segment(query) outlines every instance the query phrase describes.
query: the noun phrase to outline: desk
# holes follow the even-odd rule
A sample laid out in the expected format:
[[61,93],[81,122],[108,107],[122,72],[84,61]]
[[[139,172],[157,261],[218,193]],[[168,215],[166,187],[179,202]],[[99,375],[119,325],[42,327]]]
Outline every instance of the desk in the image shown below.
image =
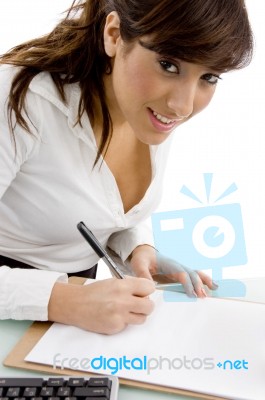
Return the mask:
[[[4,367],[2,364],[3,360],[23,335],[30,325],[32,323],[28,321],[12,321],[8,320],[4,321],[0,321],[0,376],[34,376],[45,375],[28,371]],[[198,398],[192,397],[173,395],[153,391],[130,388],[121,385],[119,395],[119,400],[136,400],[134,399],[146,400],[198,400]],[[254,278],[243,280],[247,289],[247,295],[245,300],[263,302],[265,303],[265,278]]]

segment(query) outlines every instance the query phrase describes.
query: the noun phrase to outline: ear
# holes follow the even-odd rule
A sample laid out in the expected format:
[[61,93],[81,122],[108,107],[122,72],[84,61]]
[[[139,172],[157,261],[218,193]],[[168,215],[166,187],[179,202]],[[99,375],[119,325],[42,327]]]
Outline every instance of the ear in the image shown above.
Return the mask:
[[110,57],[114,57],[116,55],[117,47],[119,44],[121,39],[120,34],[120,20],[118,15],[116,11],[112,11],[107,17],[106,19],[104,31],[104,45],[106,54]]

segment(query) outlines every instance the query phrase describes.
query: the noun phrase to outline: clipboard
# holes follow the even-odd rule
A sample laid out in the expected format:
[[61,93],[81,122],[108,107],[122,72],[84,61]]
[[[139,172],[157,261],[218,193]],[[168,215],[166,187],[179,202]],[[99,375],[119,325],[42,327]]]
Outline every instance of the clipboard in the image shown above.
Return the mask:
[[[3,366],[27,370],[52,375],[93,376],[98,375],[93,373],[82,371],[83,372],[69,369],[53,369],[52,366],[24,361],[25,358],[46,332],[50,328],[53,323],[51,322],[34,322],[29,328],[12,350],[3,361]],[[193,397],[198,399],[215,400],[227,400],[224,398],[195,392],[186,390],[140,382],[122,378],[119,378],[120,384],[133,388],[151,390],[166,393]],[[78,277],[70,277],[69,282],[76,284],[83,284],[86,279]]]

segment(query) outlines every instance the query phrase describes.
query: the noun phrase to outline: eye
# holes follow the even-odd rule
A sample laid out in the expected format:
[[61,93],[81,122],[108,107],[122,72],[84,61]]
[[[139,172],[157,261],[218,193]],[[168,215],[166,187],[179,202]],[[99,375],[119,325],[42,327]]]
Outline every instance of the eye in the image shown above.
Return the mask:
[[210,73],[203,75],[202,78],[204,80],[211,85],[216,85],[218,82],[218,80],[223,79],[218,75]]
[[179,72],[179,71],[178,67],[169,61],[164,60],[160,60],[159,62],[161,66],[162,69],[167,72],[172,73],[178,74]]

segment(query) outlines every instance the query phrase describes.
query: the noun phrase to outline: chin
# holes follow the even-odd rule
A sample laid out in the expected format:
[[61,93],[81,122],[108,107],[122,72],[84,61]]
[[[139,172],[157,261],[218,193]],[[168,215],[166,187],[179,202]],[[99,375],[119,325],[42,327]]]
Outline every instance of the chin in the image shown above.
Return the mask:
[[148,135],[144,136],[146,137],[139,138],[140,141],[145,144],[150,145],[159,145],[166,141],[170,135],[170,132],[169,134],[161,133],[155,133]]

